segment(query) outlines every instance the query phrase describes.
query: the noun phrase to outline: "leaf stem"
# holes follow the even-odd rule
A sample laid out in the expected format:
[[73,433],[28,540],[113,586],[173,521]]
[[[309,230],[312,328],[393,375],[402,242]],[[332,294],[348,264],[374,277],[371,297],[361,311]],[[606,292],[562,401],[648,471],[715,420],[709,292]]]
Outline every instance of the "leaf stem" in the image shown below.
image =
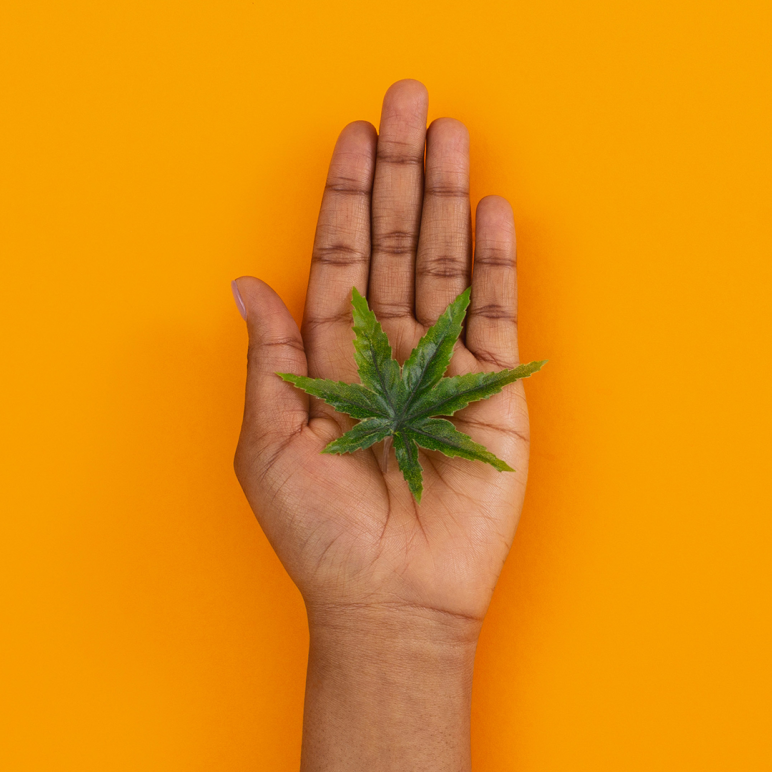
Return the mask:
[[388,471],[390,450],[392,446],[393,442],[393,436],[389,435],[384,441],[383,451],[382,458],[382,470],[385,475]]

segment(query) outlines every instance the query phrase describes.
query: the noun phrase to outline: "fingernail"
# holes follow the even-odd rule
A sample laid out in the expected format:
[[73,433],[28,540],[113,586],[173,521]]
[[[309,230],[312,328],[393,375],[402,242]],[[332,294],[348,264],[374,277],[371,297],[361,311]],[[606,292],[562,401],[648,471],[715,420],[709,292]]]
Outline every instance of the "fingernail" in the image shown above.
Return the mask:
[[247,317],[246,310],[244,303],[239,291],[236,281],[231,281],[231,287],[234,298],[235,301],[240,314],[245,321]]

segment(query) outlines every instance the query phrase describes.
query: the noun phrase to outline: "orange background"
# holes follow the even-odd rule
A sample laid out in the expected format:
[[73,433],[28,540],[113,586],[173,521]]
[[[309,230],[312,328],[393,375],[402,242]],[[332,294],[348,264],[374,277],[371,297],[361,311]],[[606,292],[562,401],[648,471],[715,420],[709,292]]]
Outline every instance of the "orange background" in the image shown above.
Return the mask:
[[457,2],[322,2],[10,1],[0,9],[2,242],[2,483],[0,687],[3,702],[1,765],[4,770],[287,771],[297,769],[307,634],[301,600],[262,535],[237,485],[231,466],[242,406],[247,333],[230,296],[229,279],[250,272],[270,282],[299,316],[326,167],[337,131],[353,118],[377,122],[383,90],[396,78],[419,77],[430,90],[430,118],[449,114],[466,122],[472,137],[473,203],[488,192],[509,197],[519,226],[522,359],[550,358],[548,369],[527,383],[534,430],[532,476],[521,526],[484,629],[476,670],[473,737],[476,772],[772,770],[772,508],[770,504],[771,193],[770,6],[764,2]]

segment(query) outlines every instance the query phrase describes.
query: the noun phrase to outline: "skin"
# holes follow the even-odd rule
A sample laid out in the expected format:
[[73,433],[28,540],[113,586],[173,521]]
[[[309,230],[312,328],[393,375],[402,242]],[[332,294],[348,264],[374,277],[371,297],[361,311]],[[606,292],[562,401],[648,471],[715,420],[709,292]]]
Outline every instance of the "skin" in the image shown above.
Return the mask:
[[350,302],[352,285],[367,297],[401,363],[449,303],[472,282],[472,297],[465,330],[454,352],[448,375],[511,368],[519,363],[517,344],[515,231],[511,207],[503,197],[487,196],[477,205],[474,251],[469,193],[469,135],[462,122],[440,117],[426,129],[428,94],[421,82],[403,79],[390,87],[384,98],[379,130],[363,120],[345,126],[333,151],[316,232],[302,330],[277,294],[259,278],[241,277],[236,282],[246,310],[249,344],[245,415],[235,460],[236,474],[261,525],[305,601],[309,617],[310,645],[301,769],[305,772],[364,770],[462,771],[471,769],[469,731],[472,666],[480,628],[521,514],[528,467],[528,415],[521,381],[494,397],[471,405],[452,418],[456,426],[513,466],[517,473],[500,473],[488,465],[421,450],[425,494],[416,507],[390,449],[385,471],[383,443],[348,456],[321,455],[322,448],[356,423],[275,376],[280,371],[357,383]]

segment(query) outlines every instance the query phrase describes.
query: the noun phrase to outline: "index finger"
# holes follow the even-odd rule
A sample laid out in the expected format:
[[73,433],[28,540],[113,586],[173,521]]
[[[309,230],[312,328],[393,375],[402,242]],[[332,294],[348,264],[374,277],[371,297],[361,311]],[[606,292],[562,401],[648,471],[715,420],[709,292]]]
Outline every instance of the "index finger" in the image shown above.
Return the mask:
[[345,373],[345,361],[339,356],[343,346],[336,345],[336,339],[349,343],[351,335],[351,291],[354,286],[364,295],[367,289],[370,258],[370,206],[375,162],[376,130],[369,122],[358,121],[345,126],[338,139],[331,160],[316,231],[302,330],[308,360],[309,374],[313,377],[342,377]]

